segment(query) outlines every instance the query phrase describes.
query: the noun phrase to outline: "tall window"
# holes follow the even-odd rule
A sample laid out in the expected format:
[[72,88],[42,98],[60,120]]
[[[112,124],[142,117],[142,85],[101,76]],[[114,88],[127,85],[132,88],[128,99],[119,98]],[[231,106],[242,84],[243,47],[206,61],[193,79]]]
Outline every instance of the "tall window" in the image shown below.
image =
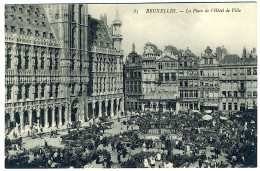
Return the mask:
[[237,110],[237,103],[234,103],[234,110]]
[[180,97],[183,97],[183,91],[180,91]]
[[6,68],[9,69],[7,68],[11,68],[11,62],[12,58],[11,60],[11,54],[8,53],[7,56]]
[[189,97],[193,97],[193,91],[189,91]]
[[198,97],[198,91],[195,91],[194,97]]
[[30,85],[25,85],[25,98],[28,99],[29,97],[29,89]]
[[176,73],[171,73],[171,80],[174,81],[176,80]]
[[44,52],[42,52],[41,55],[41,69],[44,69]]
[[18,100],[21,99],[22,99],[22,85],[19,85],[18,88]]
[[228,110],[232,110],[232,103],[228,103]]
[[7,86],[7,100],[11,100],[12,88],[12,86]]
[[226,110],[226,103],[223,103],[223,110]]
[[165,73],[165,81],[169,81],[169,73]]
[[40,97],[38,95],[38,86],[40,85],[35,85],[35,98],[36,98]]
[[257,75],[257,68],[253,68],[253,75]]
[[53,84],[50,84],[50,89],[49,96],[52,97],[53,97]]
[[41,85],[41,97],[44,97],[45,94],[44,93],[45,85]]
[[251,68],[247,68],[247,75],[251,75]]
[[185,97],[188,97],[188,91],[185,91]]
[[188,81],[186,79],[184,82],[184,86],[187,87],[188,87]]

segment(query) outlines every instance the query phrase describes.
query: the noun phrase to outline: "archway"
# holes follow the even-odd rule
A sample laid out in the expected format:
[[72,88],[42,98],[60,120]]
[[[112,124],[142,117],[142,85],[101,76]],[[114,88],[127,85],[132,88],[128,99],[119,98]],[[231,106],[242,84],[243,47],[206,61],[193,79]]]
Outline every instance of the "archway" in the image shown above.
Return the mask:
[[92,119],[93,115],[92,103],[88,103],[88,115],[89,119]]
[[159,103],[159,112],[163,112],[163,105]]
[[113,105],[114,115],[116,115],[117,114],[116,109],[117,111],[116,105],[117,107],[117,100],[115,99],[113,104],[114,106]]
[[66,124],[65,123],[65,107],[63,105],[62,110],[62,125]]
[[79,115],[80,109],[79,111],[80,105],[80,104],[78,100],[77,99],[73,101],[71,108],[71,120],[72,122],[80,120],[79,119]]
[[102,116],[106,116],[106,110],[105,101],[102,101]]
[[18,128],[18,130],[19,132],[21,128],[20,127],[20,115],[17,111],[14,116],[14,126]]
[[15,122],[15,126],[17,124],[20,124],[20,116],[18,112],[16,112],[14,116],[15,121],[14,119]]
[[37,114],[35,110],[32,112],[32,124],[35,125],[37,124]]
[[11,127],[10,115],[8,114],[9,113],[5,114],[5,129],[7,129]]
[[46,124],[44,120],[44,117],[45,113],[43,108],[40,112],[40,118],[39,122],[41,123],[39,123],[43,128],[45,124]]
[[108,101],[107,112],[107,116],[111,116],[111,100]]
[[98,118],[99,112],[99,102],[96,102],[95,105],[95,118]]
[[57,106],[55,109],[54,107],[55,113],[55,122],[56,124],[54,125],[58,126],[59,120],[59,110]]
[[53,126],[52,125],[52,110],[54,109],[49,108],[48,111],[48,119],[49,127]]
[[24,127],[27,125],[29,125],[29,116],[27,111],[25,111],[24,113],[24,117],[23,124],[24,122]]

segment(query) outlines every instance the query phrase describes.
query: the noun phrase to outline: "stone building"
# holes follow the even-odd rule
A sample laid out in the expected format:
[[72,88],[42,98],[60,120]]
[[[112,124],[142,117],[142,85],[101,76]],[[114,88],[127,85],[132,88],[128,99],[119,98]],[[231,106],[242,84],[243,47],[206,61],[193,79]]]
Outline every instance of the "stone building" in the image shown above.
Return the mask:
[[220,102],[219,106],[220,110],[225,111],[242,111],[256,109],[257,107],[257,56],[254,48],[251,53],[247,55],[245,48],[241,59],[238,55],[227,55],[220,63],[220,78],[219,76],[220,84]]
[[[88,6],[83,4],[28,5],[5,5],[5,56],[6,67],[5,74],[5,127],[8,134],[11,130],[23,131],[33,126],[48,128],[65,125],[74,121],[79,121],[83,122],[94,117],[101,116],[107,114],[117,114],[124,110],[123,103],[123,89],[122,85],[123,63],[123,52],[121,49],[122,36],[120,32],[121,22],[117,16],[111,27],[106,25],[105,16],[99,20],[93,19],[88,14]],[[93,111],[98,111],[95,116]],[[111,110],[106,108],[110,105]]]
[[180,107],[180,108],[184,110],[191,109],[199,109],[199,83],[198,66],[199,58],[195,55],[187,48],[187,50],[183,51],[182,50],[178,57],[179,65],[178,71],[179,87],[179,97],[181,98]]
[[125,100],[126,104],[125,106],[127,111],[140,111],[141,109],[141,103],[140,99],[142,96],[142,87],[141,89],[142,81],[142,72],[141,55],[138,55],[135,51],[135,44],[133,44],[132,47],[132,51],[127,57],[125,64],[125,77],[124,75],[125,81],[124,79],[125,85]]
[[115,19],[110,27],[107,24],[106,16],[101,16],[101,20],[94,19],[89,16],[89,35],[88,39],[89,43],[89,58],[90,62],[89,71],[90,75],[89,76],[90,82],[89,80],[88,89],[87,100],[85,100],[85,108],[87,118],[95,117],[108,116],[120,115],[124,114],[124,105],[123,82],[123,51],[121,48],[122,37],[121,32],[121,27],[122,23],[119,19],[118,11]]
[[[205,50],[203,55],[201,57],[199,63],[199,82],[200,98],[199,96],[200,102],[200,110],[208,109],[217,110],[219,106],[219,93],[220,89],[219,80],[219,62],[218,58],[221,59],[222,55],[218,52],[218,55],[214,54],[211,48],[208,46]],[[218,47],[217,50],[218,51],[220,51]]]

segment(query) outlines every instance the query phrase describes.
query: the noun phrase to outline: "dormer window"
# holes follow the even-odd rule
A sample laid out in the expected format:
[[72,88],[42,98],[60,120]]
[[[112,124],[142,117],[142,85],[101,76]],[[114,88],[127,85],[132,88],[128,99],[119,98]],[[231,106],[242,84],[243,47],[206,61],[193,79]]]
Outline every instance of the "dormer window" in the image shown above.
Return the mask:
[[15,26],[11,26],[11,32],[14,33],[15,31]]

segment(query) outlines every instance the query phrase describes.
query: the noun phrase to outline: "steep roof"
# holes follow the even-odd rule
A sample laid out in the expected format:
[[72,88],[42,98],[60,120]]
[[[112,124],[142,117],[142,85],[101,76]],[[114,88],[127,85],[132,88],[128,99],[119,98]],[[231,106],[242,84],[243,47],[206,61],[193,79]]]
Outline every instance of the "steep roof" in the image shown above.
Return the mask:
[[[39,38],[51,39],[50,34],[55,35],[50,25],[43,8],[41,5],[31,4],[11,4],[9,5],[5,5],[5,21],[6,33],[14,33],[18,35],[22,35]],[[31,32],[31,34],[28,34],[28,28]],[[38,32],[38,34],[35,33]]]
[[234,54],[228,54],[230,55],[226,55],[220,62],[220,63],[225,64],[235,64],[242,63],[242,60],[238,55]]

